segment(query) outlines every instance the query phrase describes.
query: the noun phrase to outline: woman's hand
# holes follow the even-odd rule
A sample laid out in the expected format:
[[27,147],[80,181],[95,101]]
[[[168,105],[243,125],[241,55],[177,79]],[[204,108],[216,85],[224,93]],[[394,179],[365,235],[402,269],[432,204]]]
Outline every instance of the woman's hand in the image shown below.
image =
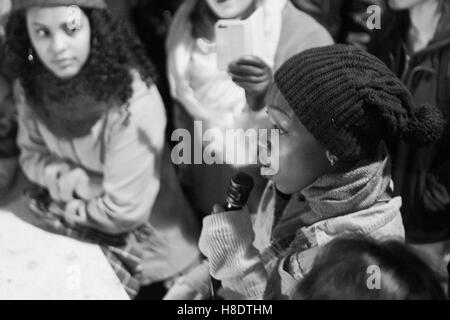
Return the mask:
[[260,58],[256,56],[245,56],[230,64],[228,70],[233,81],[234,82],[245,90],[248,103],[251,109],[255,111],[258,111],[264,107],[264,100],[268,89],[273,80],[271,68]]
[[51,164],[45,168],[45,178],[46,186],[53,200],[67,202],[76,199],[79,195],[81,197],[87,193],[89,189],[89,177],[83,169],[79,168],[72,168],[67,164],[58,163],[59,164]]
[[206,216],[203,220],[203,226],[199,241],[199,247],[201,252],[208,258],[210,265],[210,272],[216,279],[220,280],[226,278],[239,271],[236,267],[243,261],[256,254],[254,247],[253,248],[254,234],[249,213],[247,207],[239,211],[230,211],[226,212],[221,207],[216,205],[213,210],[213,214]]
[[66,204],[65,209],[63,213],[63,217],[66,222],[71,226],[81,225],[86,224],[87,218],[85,207],[85,202],[81,200],[72,200]]

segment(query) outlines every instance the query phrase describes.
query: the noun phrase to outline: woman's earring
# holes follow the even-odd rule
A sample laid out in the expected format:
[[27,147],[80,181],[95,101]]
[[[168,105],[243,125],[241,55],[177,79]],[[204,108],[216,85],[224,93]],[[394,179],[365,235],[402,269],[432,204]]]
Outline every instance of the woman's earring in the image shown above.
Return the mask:
[[333,166],[340,160],[337,157],[327,150],[326,152],[326,156],[331,165],[332,166]]
[[28,60],[30,63],[34,63],[33,49],[32,51],[31,47],[28,52]]

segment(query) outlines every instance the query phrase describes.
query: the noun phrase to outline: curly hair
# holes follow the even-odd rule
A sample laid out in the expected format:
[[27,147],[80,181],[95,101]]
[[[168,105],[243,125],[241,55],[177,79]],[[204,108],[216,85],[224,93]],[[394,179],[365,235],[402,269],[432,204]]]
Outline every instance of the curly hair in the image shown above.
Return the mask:
[[[89,95],[98,101],[113,101],[121,105],[125,104],[132,95],[132,85],[133,79],[129,69],[136,69],[149,87],[156,79],[155,69],[147,57],[145,48],[135,34],[126,23],[114,17],[108,10],[101,9],[81,8],[91,23],[91,51],[87,62],[78,75],[69,80],[53,79],[55,83],[64,84],[65,89],[77,93],[77,88],[80,77],[85,83],[83,90],[89,91],[82,93]],[[38,84],[36,80],[44,74],[48,78],[50,73],[36,56],[34,64],[28,61],[29,50],[32,46],[27,30],[24,9],[12,13],[6,27],[6,61],[14,77],[19,79],[28,99],[35,103],[42,103],[42,93],[38,92]]]

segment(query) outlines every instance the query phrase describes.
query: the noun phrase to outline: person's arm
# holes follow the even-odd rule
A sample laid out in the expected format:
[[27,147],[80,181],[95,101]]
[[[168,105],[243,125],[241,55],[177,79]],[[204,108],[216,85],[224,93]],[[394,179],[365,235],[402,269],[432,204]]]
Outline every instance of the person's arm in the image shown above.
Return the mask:
[[222,282],[223,294],[226,299],[251,300],[267,299],[268,275],[258,251],[253,245],[255,236],[248,211],[245,209],[241,211],[237,211],[221,213],[215,213],[204,218],[202,232],[199,243],[200,250],[209,259],[210,272],[211,276]]
[[160,178],[159,171],[163,148],[166,119],[163,103],[155,85],[145,97],[130,107],[129,122],[127,126],[122,122],[114,124],[110,132],[110,137],[105,156],[103,187],[103,195],[87,201],[74,200],[67,203],[64,214],[66,221],[78,225],[89,227],[110,234],[120,234],[129,232],[148,220],[160,186]]
[[50,175],[57,177],[71,170],[73,166],[67,161],[50,152],[45,143],[38,128],[38,123],[35,115],[22,99],[17,105],[18,111],[18,130],[17,141],[20,151],[19,161],[23,171],[29,180],[43,187],[48,187],[49,182],[48,179]]

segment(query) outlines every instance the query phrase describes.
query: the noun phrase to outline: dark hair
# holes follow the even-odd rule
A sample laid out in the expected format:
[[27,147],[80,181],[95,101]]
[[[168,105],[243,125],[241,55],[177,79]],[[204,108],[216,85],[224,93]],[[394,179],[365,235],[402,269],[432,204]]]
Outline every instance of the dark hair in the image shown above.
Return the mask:
[[[401,242],[392,240],[384,242],[378,242],[369,238],[360,236],[351,238],[346,237],[337,239],[326,245],[317,257],[311,270],[299,284],[293,295],[293,299],[320,300],[437,300],[446,299],[444,292],[433,271],[414,252]],[[375,266],[380,272],[380,287],[371,289],[368,284],[372,283],[370,278],[372,274],[371,266]]]
[[[137,69],[142,79],[150,86],[155,78],[154,68],[146,56],[145,49],[134,33],[126,23],[115,17],[107,10],[102,9],[82,8],[83,12],[87,15],[91,25],[91,51],[88,61],[80,73],[84,70],[85,80],[95,85],[86,87],[92,97],[100,101],[113,101],[123,105],[132,95],[132,76],[129,69]],[[36,78],[43,73],[48,72],[37,56],[31,65],[27,59],[32,44],[27,31],[25,14],[24,9],[11,13],[6,29],[6,59],[14,77],[19,79],[28,98],[36,102],[42,102],[36,88]]]

